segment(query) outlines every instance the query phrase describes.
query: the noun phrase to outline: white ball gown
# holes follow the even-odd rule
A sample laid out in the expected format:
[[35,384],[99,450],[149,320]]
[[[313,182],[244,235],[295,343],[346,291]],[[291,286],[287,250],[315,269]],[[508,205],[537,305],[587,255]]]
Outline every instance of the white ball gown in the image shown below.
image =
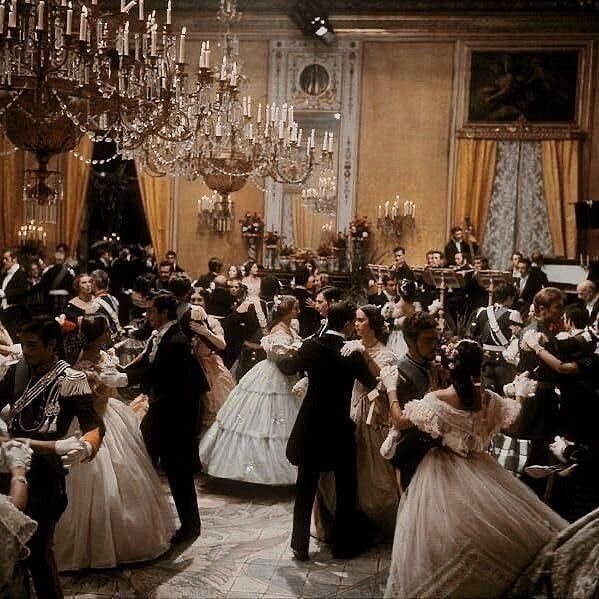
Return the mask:
[[278,352],[293,345],[298,346],[301,340],[293,330],[289,332],[279,325],[268,335],[262,338],[261,343],[268,357],[257,364],[241,378],[216,416],[216,420],[205,434],[200,443],[200,459],[205,472],[214,477],[268,485],[291,485],[296,483],[297,469],[289,463],[286,457],[286,447],[301,404],[291,390],[296,379],[282,374],[274,362]]
[[486,391],[484,406],[477,413],[458,410],[429,393],[423,399],[406,403],[404,414],[415,426],[441,440],[444,447],[431,449],[421,462],[399,506],[386,597],[497,597],[506,592],[543,546],[561,530],[567,526],[567,522],[540,501],[532,491],[497,463],[486,451],[494,434],[515,421],[520,409],[519,402]]
[[175,529],[175,516],[159,478],[149,458],[139,427],[139,421],[131,409],[115,397],[116,391],[100,383],[94,373],[98,372],[107,358],[104,352],[98,365],[81,360],[74,367],[87,373],[94,395],[94,406],[103,419],[106,431],[102,444],[96,456],[90,461],[72,466],[66,480],[68,505],[57,526],[54,539],[56,559],[60,571],[69,571],[87,568],[110,568],[118,564],[138,562],[157,558],[169,548],[171,537]]

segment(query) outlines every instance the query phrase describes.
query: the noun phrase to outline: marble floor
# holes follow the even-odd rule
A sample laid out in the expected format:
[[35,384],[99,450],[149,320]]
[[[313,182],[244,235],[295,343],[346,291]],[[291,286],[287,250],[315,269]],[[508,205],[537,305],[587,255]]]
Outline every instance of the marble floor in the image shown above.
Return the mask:
[[354,560],[334,560],[327,545],[320,546],[312,539],[310,562],[303,563],[293,560],[289,545],[292,519],[293,495],[290,489],[261,487],[213,480],[201,475],[196,480],[202,523],[202,535],[192,545],[177,548],[151,563],[108,570],[85,571],[61,577],[66,597],[104,597],[195,598],[204,597],[229,598],[346,597],[382,597],[388,572],[391,545],[378,545]]

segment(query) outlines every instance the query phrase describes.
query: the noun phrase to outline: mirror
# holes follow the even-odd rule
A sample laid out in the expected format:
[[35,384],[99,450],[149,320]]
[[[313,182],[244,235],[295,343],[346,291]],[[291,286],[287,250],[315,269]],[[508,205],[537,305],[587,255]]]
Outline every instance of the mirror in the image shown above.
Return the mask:
[[[306,136],[314,129],[320,133],[320,144],[325,131],[333,132],[333,148],[332,167],[329,169],[317,164],[305,183],[300,186],[285,186],[283,196],[281,232],[284,238],[283,242],[298,249],[308,248],[316,250],[322,242],[324,226],[334,233],[337,232],[338,165],[339,159],[339,138],[341,127],[341,114],[331,112],[323,112],[295,111],[295,119]],[[316,155],[319,161],[321,148],[317,147]]]

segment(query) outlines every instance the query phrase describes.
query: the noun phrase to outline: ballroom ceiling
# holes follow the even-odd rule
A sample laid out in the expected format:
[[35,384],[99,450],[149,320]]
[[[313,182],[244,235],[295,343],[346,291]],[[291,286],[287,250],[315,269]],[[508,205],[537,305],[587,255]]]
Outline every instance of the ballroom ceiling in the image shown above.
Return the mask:
[[[599,0],[325,0],[320,0],[320,4],[327,10],[329,15],[336,14],[374,14],[389,15],[413,12],[438,13],[452,12],[459,13],[533,13],[538,15],[545,13],[562,13],[599,12]],[[238,0],[239,8],[247,13],[288,13],[298,4],[298,0]],[[177,10],[205,12],[213,12],[218,8],[219,0],[173,0],[173,7]],[[166,0],[146,0],[146,7],[159,9],[164,7]],[[307,0],[299,0],[299,3],[305,4]],[[313,0],[309,4],[319,4]]]

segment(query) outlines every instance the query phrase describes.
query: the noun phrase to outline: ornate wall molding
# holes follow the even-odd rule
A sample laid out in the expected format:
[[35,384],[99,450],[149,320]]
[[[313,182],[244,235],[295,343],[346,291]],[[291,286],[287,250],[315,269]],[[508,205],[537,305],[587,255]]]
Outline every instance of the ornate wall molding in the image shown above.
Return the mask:
[[586,133],[576,128],[561,128],[557,127],[528,125],[524,123],[519,123],[512,125],[504,125],[500,127],[490,126],[467,126],[455,133],[457,138],[508,140],[535,141],[569,139],[584,139]]
[[[292,102],[299,117],[303,112],[313,119],[321,115],[341,114],[339,132],[337,137],[338,177],[337,226],[341,230],[348,225],[353,216],[355,208],[361,91],[362,47],[360,42],[349,40],[341,40],[331,47],[309,40],[282,39],[270,41],[269,84],[269,101],[279,103],[285,101]],[[265,200],[265,215],[267,227],[283,231],[283,201],[287,191],[281,184],[269,184]],[[301,78],[305,68],[315,64],[322,66],[328,75],[328,83],[324,92],[320,94],[311,94],[307,92]]]

